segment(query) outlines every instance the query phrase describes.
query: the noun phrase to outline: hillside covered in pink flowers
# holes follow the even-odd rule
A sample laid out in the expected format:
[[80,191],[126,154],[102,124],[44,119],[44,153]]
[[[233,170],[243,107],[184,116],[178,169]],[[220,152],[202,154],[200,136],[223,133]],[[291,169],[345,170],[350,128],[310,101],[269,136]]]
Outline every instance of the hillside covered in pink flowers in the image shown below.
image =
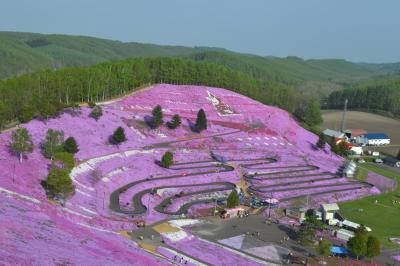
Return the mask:
[[[316,148],[317,136],[301,127],[289,113],[273,106],[266,106],[256,101],[224,89],[198,86],[180,86],[160,84],[115,101],[101,103],[103,114],[98,121],[88,116],[92,109],[85,107],[68,110],[56,117],[46,121],[34,120],[20,126],[29,130],[36,147],[20,164],[17,156],[10,153],[9,145],[11,132],[0,134],[0,261],[0,265],[163,265],[169,263],[167,259],[152,255],[143,250],[123,232],[136,230],[135,220],[144,219],[148,224],[170,218],[169,214],[159,212],[156,207],[166,198],[182,191],[189,195],[175,201],[165,209],[170,212],[176,212],[184,204],[198,199],[202,195],[189,193],[205,189],[214,189],[212,197],[224,197],[228,191],[220,183],[240,184],[244,174],[251,177],[247,180],[249,188],[261,196],[271,195],[283,202],[281,206],[289,206],[294,199],[314,195],[310,204],[317,206],[323,202],[345,201],[380,192],[377,188],[362,185],[334,175],[343,164],[345,160],[330,152],[328,145],[323,150]],[[76,139],[80,149],[75,157],[77,163],[70,174],[76,190],[63,207],[48,200],[41,183],[47,176],[51,162],[42,155],[40,147],[49,128],[63,131],[66,138],[71,136]],[[133,185],[119,194],[119,204],[126,212],[133,211],[131,200],[139,192],[156,187],[163,187],[165,193],[145,194],[142,199],[148,209],[144,214],[127,215],[110,209],[110,197],[113,192],[129,183]],[[182,119],[182,125],[176,129],[170,129],[164,125],[156,129],[149,128],[145,121],[156,105],[162,105],[165,123],[178,113]],[[175,162],[195,166],[182,169],[165,169],[155,163],[167,151],[173,151]],[[200,133],[191,130],[200,107],[205,110],[209,127]],[[218,163],[209,163],[211,151],[231,161],[233,171],[221,171]],[[109,143],[109,138],[117,127],[124,127],[127,141],[118,146]],[[251,160],[259,165],[246,165],[246,160]],[[194,205],[189,210],[189,214],[198,206]],[[175,175],[168,179],[158,178]]]

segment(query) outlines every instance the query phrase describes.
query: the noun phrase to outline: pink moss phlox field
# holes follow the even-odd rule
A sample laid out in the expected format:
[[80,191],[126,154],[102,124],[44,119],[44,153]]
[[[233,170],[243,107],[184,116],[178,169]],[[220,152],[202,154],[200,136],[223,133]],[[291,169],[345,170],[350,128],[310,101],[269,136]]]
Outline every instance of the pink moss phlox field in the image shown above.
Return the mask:
[[[103,114],[98,121],[89,117],[90,108],[82,107],[73,115],[67,111],[55,118],[44,121],[34,120],[20,126],[29,129],[35,145],[33,153],[26,155],[22,163],[9,151],[10,131],[0,135],[0,198],[3,203],[0,207],[1,238],[0,247],[0,264],[11,265],[25,264],[40,265],[64,264],[87,265],[152,265],[165,263],[145,253],[132,241],[119,234],[120,231],[137,229],[134,220],[145,219],[148,224],[171,217],[152,209],[166,198],[182,191],[186,193],[217,186],[206,184],[213,182],[227,182],[240,185],[242,174],[257,171],[271,173],[276,179],[253,180],[251,185],[271,185],[281,189],[283,183],[304,181],[303,186],[308,185],[316,178],[326,178],[324,172],[335,173],[345,161],[327,149],[315,150],[314,146],[318,137],[300,126],[288,112],[272,106],[266,106],[254,100],[224,89],[199,86],[180,86],[160,84],[121,99],[102,104]],[[51,162],[43,157],[40,150],[41,144],[49,128],[63,131],[66,138],[71,136],[76,139],[80,150],[75,156],[77,163],[71,174],[76,190],[63,207],[49,202],[40,183],[46,179]],[[120,203],[123,208],[131,208],[132,197],[140,191],[155,187],[169,187],[166,192],[154,195],[147,194],[141,199],[150,210],[145,214],[134,217],[113,212],[109,207],[112,192],[132,182],[141,182],[120,194]],[[225,249],[212,246],[199,239],[187,239],[181,246],[208,263],[217,263],[222,253],[226,264],[237,265],[235,258],[245,265],[249,265],[248,260]],[[276,158],[277,162],[265,162],[261,167],[276,167],[299,166],[298,171],[305,170],[304,165],[313,165],[319,168],[302,172],[322,175],[291,178],[295,173],[278,173],[286,169],[258,169],[254,167],[239,167],[243,159],[253,159],[262,162],[271,157]],[[151,115],[151,111],[158,103],[162,106],[165,121],[169,121],[175,113],[182,117],[182,126],[172,131],[164,125],[156,129],[150,129],[144,119]],[[324,194],[313,198],[313,202],[332,202],[350,200],[380,192],[376,187],[345,192]],[[162,168],[156,163],[168,149],[173,151],[175,162],[185,163],[186,169]],[[192,131],[191,127],[200,108],[204,109],[208,119],[208,128],[200,134]],[[221,172],[222,168],[214,162],[195,162],[211,160],[211,151],[227,158],[236,167],[233,171]],[[117,127],[124,127],[127,141],[117,146],[109,143],[109,139]],[[297,189],[289,193],[284,191],[273,194],[279,198],[322,191],[322,189]],[[344,178],[317,181],[315,185],[338,184],[346,182]],[[391,183],[369,175],[369,180],[379,186],[389,187]],[[188,198],[183,196],[170,206],[168,210],[177,210]],[[197,209],[213,206],[209,204],[198,204],[189,209],[189,215],[194,215]],[[193,185],[187,188],[174,188],[174,185]],[[175,178],[152,180],[177,174]],[[207,185],[196,188],[197,183]],[[293,184],[294,189],[302,186]],[[214,171],[208,174],[198,172]],[[213,250],[209,255],[204,252]]]
[[366,181],[372,184],[381,190],[381,191],[386,192],[394,191],[397,186],[397,181],[393,179],[390,179],[386,177],[373,172],[369,172]]

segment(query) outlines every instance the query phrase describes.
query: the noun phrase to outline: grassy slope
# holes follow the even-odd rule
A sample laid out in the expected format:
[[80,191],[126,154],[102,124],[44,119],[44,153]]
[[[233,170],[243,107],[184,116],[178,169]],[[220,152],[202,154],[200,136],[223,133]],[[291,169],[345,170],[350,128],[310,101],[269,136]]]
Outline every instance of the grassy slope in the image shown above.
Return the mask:
[[[364,224],[372,229],[372,234],[378,236],[385,247],[395,247],[394,244],[389,241],[389,237],[400,237],[400,204],[393,204],[392,201],[395,200],[400,201],[400,186],[398,186],[396,191],[389,193],[368,197],[358,200],[340,204],[341,213],[349,220],[359,223]],[[393,179],[395,179],[400,183],[400,175],[380,168],[376,166],[368,164],[363,165],[363,167],[369,170]],[[374,200],[379,200],[377,205]]]

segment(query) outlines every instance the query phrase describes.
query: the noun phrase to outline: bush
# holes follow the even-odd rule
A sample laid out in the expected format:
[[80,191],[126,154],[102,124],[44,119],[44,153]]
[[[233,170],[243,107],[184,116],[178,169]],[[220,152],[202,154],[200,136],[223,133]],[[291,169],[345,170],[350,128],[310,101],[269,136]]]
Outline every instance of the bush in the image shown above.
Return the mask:
[[56,162],[57,164],[57,162],[61,163],[64,167],[66,169],[73,170],[71,169],[75,166],[75,162],[73,154],[66,152],[57,152],[54,157]]
[[196,128],[200,133],[203,130],[207,129],[207,120],[206,115],[203,109],[200,109],[198,112],[196,122]]
[[126,141],[127,139],[125,135],[124,129],[122,127],[118,127],[115,131],[111,137],[111,140],[113,144],[119,145],[121,143]]
[[326,144],[325,134],[324,136],[324,134],[320,134],[319,136],[318,143],[317,141],[316,146],[320,149],[324,149]]
[[76,141],[73,137],[68,137],[64,143],[64,151],[69,153],[72,154],[77,154],[75,153],[79,152],[79,147]]
[[167,151],[163,156],[161,161],[161,165],[166,168],[169,168],[173,163],[173,153],[169,151]]
[[102,115],[103,115],[102,110],[103,109],[99,106],[95,106],[92,110],[90,114],[88,115],[92,118],[94,118],[97,122]]
[[368,236],[367,242],[367,246],[366,255],[367,257],[372,258],[380,255],[380,242],[378,238],[374,236]]
[[319,255],[326,256],[331,255],[331,252],[332,242],[326,239],[321,239],[323,240],[320,240],[318,245],[316,249],[316,250]]
[[177,114],[175,115],[174,115],[171,121],[167,123],[168,128],[173,129],[175,129],[181,125],[181,119],[179,115]]
[[74,192],[74,186],[72,181],[69,175],[70,171],[70,169],[66,169],[60,168],[53,164],[47,177],[46,185],[53,195],[61,194],[68,195]]
[[87,103],[90,108],[94,108],[96,105],[96,103],[91,101]]
[[238,194],[236,190],[232,190],[232,191],[228,197],[227,200],[227,208],[232,208],[237,207],[240,203],[239,195]]
[[152,119],[153,127],[157,128],[158,127],[164,123],[163,119],[163,115],[161,106],[159,105],[157,105],[152,111],[153,121]]

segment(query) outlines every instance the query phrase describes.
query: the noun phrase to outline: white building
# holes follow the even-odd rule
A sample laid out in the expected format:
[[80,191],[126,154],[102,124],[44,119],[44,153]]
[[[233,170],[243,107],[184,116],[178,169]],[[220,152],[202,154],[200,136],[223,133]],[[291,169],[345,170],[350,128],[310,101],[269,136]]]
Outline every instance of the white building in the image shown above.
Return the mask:
[[335,231],[335,234],[337,238],[345,241],[348,241],[350,238],[355,236],[354,232],[344,229],[340,229]]
[[390,138],[387,134],[383,133],[369,133],[362,136],[366,144],[369,145],[377,146],[382,145],[386,145],[390,144]]
[[322,219],[324,222],[335,219],[334,218],[334,214],[338,211],[339,211],[339,206],[335,203],[331,203],[329,204],[321,204],[321,206],[320,208],[322,212]]

